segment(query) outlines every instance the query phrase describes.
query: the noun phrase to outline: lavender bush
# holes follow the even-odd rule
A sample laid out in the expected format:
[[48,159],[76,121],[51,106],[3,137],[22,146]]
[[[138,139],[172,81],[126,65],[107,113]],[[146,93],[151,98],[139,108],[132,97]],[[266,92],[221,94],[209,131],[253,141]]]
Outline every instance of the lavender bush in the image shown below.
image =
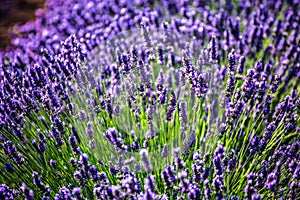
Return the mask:
[[297,1],[200,1],[107,1],[89,0],[81,1],[67,0],[63,1],[49,0],[44,9],[37,11],[37,20],[15,28],[11,33],[13,46],[0,53],[1,62],[0,73],[0,141],[1,145],[0,164],[0,199],[253,199],[300,199],[300,122],[298,117],[300,109],[299,85],[300,71],[299,27],[300,14]]

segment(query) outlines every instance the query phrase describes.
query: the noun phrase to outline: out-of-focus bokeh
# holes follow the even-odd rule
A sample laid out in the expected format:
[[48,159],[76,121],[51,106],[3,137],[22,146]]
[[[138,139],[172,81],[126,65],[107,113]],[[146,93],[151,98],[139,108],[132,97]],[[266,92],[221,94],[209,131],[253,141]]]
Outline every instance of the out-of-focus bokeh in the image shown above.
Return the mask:
[[46,0],[0,0],[0,49],[4,49],[6,46],[10,45],[10,40],[8,30],[17,24],[23,24],[27,22],[27,21],[34,20],[35,16],[35,11],[39,8],[43,8],[45,1]]

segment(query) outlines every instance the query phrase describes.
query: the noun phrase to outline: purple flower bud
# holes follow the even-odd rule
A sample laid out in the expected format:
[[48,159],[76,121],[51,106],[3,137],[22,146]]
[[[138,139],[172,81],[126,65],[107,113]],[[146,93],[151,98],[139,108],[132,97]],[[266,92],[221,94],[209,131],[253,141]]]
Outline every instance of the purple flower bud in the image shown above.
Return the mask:
[[157,91],[162,92],[164,88],[163,86],[164,82],[164,73],[161,69],[160,71],[156,82],[156,87]]
[[81,188],[79,187],[77,187],[73,189],[72,194],[78,198],[79,197],[80,197],[81,192]]
[[266,126],[266,127],[264,131],[265,131],[263,137],[265,140],[268,140],[272,138],[272,134],[276,129],[277,128],[275,123],[274,121],[270,123]]
[[218,58],[218,53],[217,44],[216,37],[214,36],[212,36],[210,44],[209,53],[210,58],[210,62],[216,62]]
[[84,165],[88,165],[88,155],[84,153],[85,154],[81,154],[79,158],[79,162]]
[[230,53],[228,55],[228,68],[230,72],[232,72],[236,70],[236,54],[234,49],[232,49]]
[[169,153],[168,149],[168,145],[166,144],[164,144],[164,146],[162,150],[161,156],[164,158],[168,157]]
[[144,39],[145,45],[147,48],[151,48],[152,46],[151,38],[149,30],[149,27],[145,25],[145,23],[143,22],[139,25],[141,25],[142,33]]
[[281,82],[281,80],[280,76],[276,75],[275,75],[274,79],[272,81],[269,89],[274,93],[275,93],[278,87]]
[[150,172],[151,170],[151,162],[148,156],[148,151],[145,149],[143,149],[140,151],[140,155],[143,162],[143,165],[147,172]]
[[238,69],[238,73],[242,74],[244,72],[245,64],[246,60],[244,56],[240,56],[239,61]]
[[33,190],[28,189],[25,183],[22,183],[22,185],[20,187],[21,190],[25,196],[26,200],[32,200],[34,196],[34,194]]
[[172,120],[174,111],[176,110],[177,100],[175,93],[172,89],[171,91],[171,95],[168,102],[168,107],[166,113],[166,119],[167,121],[171,121]]
[[230,98],[233,93],[235,84],[235,81],[234,76],[231,72],[230,74],[227,81],[226,90],[226,102],[230,102]]
[[15,199],[15,197],[12,190],[5,184],[1,184],[0,187],[0,197],[3,199]]
[[206,185],[205,192],[206,193],[204,193],[206,198],[209,199],[210,199],[212,195],[212,191],[210,187],[208,186],[210,185]]
[[274,191],[276,187],[277,183],[277,177],[276,172],[271,172],[267,177],[266,184],[265,182],[265,187],[270,190]]
[[177,179],[175,175],[176,173],[175,168],[174,170],[173,166],[166,166],[166,168],[162,171],[161,176],[163,179],[166,185],[166,186],[168,190],[171,186]]
[[195,184],[189,184],[188,187],[188,195],[190,199],[200,199],[201,197],[201,189]]
[[159,64],[163,65],[164,63],[164,59],[163,48],[163,44],[158,44],[157,46],[158,58]]
[[74,155],[78,155],[80,153],[80,149],[77,145],[76,138],[75,136],[71,136],[69,139],[70,145],[71,143],[72,150],[74,154]]
[[182,122],[184,126],[188,124],[188,118],[187,107],[187,103],[184,101],[183,101],[179,103],[179,118],[181,122]]
[[51,159],[50,162],[50,166],[55,169],[56,169],[57,165],[55,160]]
[[246,193],[246,197],[248,198],[252,198],[251,199],[257,195],[256,193],[257,191],[254,187],[257,176],[257,175],[253,173],[249,173],[247,176],[248,182],[247,181],[247,186],[245,187],[244,192]]
[[225,132],[227,127],[226,124],[227,123],[222,123],[220,126],[220,132],[223,133]]
[[41,181],[38,173],[34,171],[32,175],[33,179],[33,183],[42,191],[40,192],[47,193],[51,193],[47,190],[49,190]]
[[188,155],[188,152],[189,154],[191,148],[195,142],[196,140],[195,132],[193,131],[188,135],[188,139],[187,137],[183,142],[183,147],[182,154],[184,155]]
[[154,176],[148,176],[146,179],[145,186],[145,190],[152,194],[151,196],[154,194],[155,197],[155,190],[156,192],[155,185],[155,181]]
[[71,199],[72,195],[71,197],[71,192],[68,188],[64,187],[63,187],[59,190],[59,194],[56,194],[55,198],[53,199],[57,200],[66,199]]
[[121,134],[117,131],[115,127],[111,127],[113,128],[110,128],[106,131],[104,132],[104,136],[115,146],[122,150],[127,150],[129,148],[128,145],[125,144],[123,140],[122,134]]
[[165,87],[162,92],[161,94],[160,92],[159,99],[159,103],[161,104],[165,104],[166,102],[167,97],[168,93],[167,87],[166,89]]
[[213,186],[215,190],[214,189],[215,194],[218,199],[223,199],[223,188],[224,186],[223,177],[218,175],[213,179],[212,183],[212,187]]
[[14,168],[11,163],[7,162],[6,162],[4,167],[7,172],[9,173],[13,173],[14,172]]

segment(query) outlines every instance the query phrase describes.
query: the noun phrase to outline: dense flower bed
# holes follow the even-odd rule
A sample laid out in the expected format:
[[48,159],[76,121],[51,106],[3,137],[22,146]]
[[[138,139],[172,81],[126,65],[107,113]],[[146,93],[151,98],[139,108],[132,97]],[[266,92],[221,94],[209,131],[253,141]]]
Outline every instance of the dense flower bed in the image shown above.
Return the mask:
[[0,199],[203,199],[300,199],[300,122],[298,117],[300,109],[300,52],[299,43],[300,13],[298,1],[201,1],[154,1],[48,0],[44,9],[37,12],[38,20],[15,28],[12,38],[13,46],[0,53],[1,64],[0,71],[0,169]]

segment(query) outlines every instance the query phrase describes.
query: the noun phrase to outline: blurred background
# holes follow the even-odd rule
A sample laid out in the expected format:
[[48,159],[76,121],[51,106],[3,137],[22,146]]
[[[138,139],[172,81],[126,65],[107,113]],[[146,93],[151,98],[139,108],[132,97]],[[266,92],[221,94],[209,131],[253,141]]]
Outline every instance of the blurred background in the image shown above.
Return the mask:
[[0,0],[0,49],[4,49],[6,46],[10,45],[10,41],[8,31],[8,29],[13,28],[14,25],[19,24],[23,24],[27,22],[27,21],[34,20],[35,18],[35,11],[39,8],[43,8],[44,6],[45,0]]

